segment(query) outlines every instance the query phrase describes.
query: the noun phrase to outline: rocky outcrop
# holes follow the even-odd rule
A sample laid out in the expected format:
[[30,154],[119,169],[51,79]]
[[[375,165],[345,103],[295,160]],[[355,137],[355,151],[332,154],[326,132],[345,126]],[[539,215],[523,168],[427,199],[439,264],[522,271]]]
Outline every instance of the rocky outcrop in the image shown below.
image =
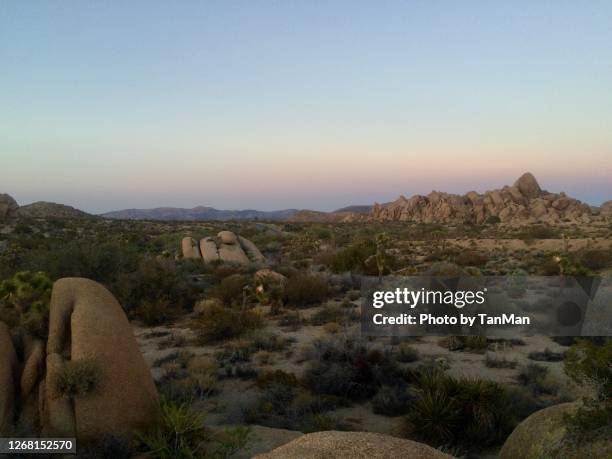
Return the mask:
[[567,430],[564,420],[564,415],[574,412],[578,405],[574,403],[563,403],[537,411],[520,423],[506,440],[499,454],[500,459],[533,459],[546,457],[581,458],[595,458],[612,457],[612,439],[608,438],[592,442],[586,442],[576,445],[570,442],[565,445],[564,441]]
[[506,186],[501,189],[488,191],[483,194],[472,191],[464,195],[458,195],[434,191],[427,196],[417,195],[407,198],[401,196],[398,200],[384,205],[375,204],[371,214],[372,219],[382,221],[390,220],[432,223],[485,223],[491,217],[497,217],[503,223],[520,223],[543,222],[553,223],[566,220],[577,222],[588,222],[592,214],[589,206],[575,199],[568,197],[562,192],[558,194],[543,191],[532,173],[525,173],[511,186]]
[[603,203],[600,207],[600,215],[605,216],[612,216],[612,200]]
[[6,194],[0,194],[0,218],[10,217],[15,215],[19,207],[14,199],[10,195]]
[[15,403],[17,392],[18,364],[17,358],[9,330],[8,326],[0,321],[0,436],[6,436],[10,435],[14,418]]
[[[157,392],[149,370],[135,340],[132,329],[121,307],[109,291],[94,281],[78,278],[59,279],[53,286],[50,306],[49,333],[46,354],[46,375],[43,389],[42,412],[43,434],[53,436],[75,436],[80,439],[94,440],[110,435],[129,438],[134,431],[156,423],[159,408]],[[87,362],[95,368],[97,383],[95,388],[91,393],[71,399],[60,393],[57,386],[58,378],[66,365]]]
[[358,432],[323,431],[304,435],[267,453],[255,456],[256,459],[319,459],[331,457],[340,459],[393,458],[433,459],[449,459],[453,457],[429,446],[413,441],[376,433]]
[[215,238],[211,237],[207,237],[200,240],[199,243],[190,237],[186,237],[182,239],[181,247],[183,258],[194,259],[202,259],[205,264],[218,262],[234,264],[246,266],[252,263],[259,264],[265,263],[265,258],[253,242],[230,231],[220,231]]

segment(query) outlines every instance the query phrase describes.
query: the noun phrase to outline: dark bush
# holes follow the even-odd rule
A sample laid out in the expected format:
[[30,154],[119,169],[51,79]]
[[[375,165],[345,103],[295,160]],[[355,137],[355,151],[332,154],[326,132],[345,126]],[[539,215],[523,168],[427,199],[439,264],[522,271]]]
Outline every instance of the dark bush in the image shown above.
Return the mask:
[[335,273],[352,272],[364,272],[366,268],[365,263],[368,258],[376,254],[376,243],[372,240],[366,240],[354,243],[345,248],[322,257],[321,262],[329,267],[330,270]]
[[225,339],[229,339],[237,337],[249,330],[261,327],[263,324],[261,317],[256,312],[249,310],[234,310],[210,302],[203,310],[198,318],[194,320],[192,325],[197,331],[199,338],[202,343],[208,343]]
[[408,390],[404,387],[398,386],[383,386],[372,399],[372,408],[374,413],[389,416],[398,416],[406,413],[413,398],[409,394]]
[[117,282],[117,296],[126,311],[133,317],[144,321],[150,325],[156,325],[175,317],[190,307],[194,303],[196,291],[178,269],[174,261],[170,260],[153,258],[145,258],[140,263],[135,271],[122,275]]
[[367,344],[349,337],[344,337],[337,340],[319,341],[314,343],[314,350],[317,355],[316,359],[304,374],[304,384],[315,393],[342,397],[354,400],[366,399],[374,395],[383,385],[400,386],[404,384],[402,371],[386,352],[368,349]]
[[438,446],[443,444],[469,446],[480,448],[501,444],[519,421],[515,414],[513,404],[516,400],[517,394],[513,393],[512,398],[505,388],[495,382],[477,379],[456,379],[431,366],[420,370],[421,374],[417,381],[418,390],[414,402],[410,403],[406,423],[409,434],[424,442]]
[[248,295],[248,291],[245,291],[245,287],[249,286],[251,282],[251,277],[243,274],[232,274],[222,279],[214,291],[214,295],[222,301],[224,305],[229,306],[241,305],[244,299],[244,295]]
[[472,266],[481,267],[485,265],[487,261],[487,258],[475,251],[466,250],[459,253],[455,258],[455,263],[461,266]]
[[284,291],[284,299],[287,304],[300,307],[304,307],[324,301],[330,295],[330,288],[328,282],[324,277],[316,275],[304,273],[297,273],[288,279]]

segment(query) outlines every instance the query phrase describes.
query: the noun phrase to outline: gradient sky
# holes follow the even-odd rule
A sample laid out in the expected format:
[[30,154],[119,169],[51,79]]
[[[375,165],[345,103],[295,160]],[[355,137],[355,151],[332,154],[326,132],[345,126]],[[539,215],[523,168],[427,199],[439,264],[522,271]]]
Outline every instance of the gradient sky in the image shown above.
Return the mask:
[[612,1],[312,1],[69,1],[0,1],[0,191],[12,194],[21,205],[41,199],[62,202],[93,212],[135,207],[212,205],[218,208],[255,208],[265,210],[292,207],[331,210],[345,205],[389,201],[401,194],[426,193],[434,189],[453,192],[482,191],[512,183],[523,171],[532,171],[546,190],[567,192],[594,205],[612,197]]

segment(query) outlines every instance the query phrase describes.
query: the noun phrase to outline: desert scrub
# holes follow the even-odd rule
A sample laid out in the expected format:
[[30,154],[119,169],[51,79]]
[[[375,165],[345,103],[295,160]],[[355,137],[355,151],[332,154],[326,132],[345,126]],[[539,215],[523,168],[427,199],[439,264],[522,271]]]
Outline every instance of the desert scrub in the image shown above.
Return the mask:
[[286,304],[299,307],[304,307],[319,303],[325,300],[330,294],[330,289],[328,281],[323,276],[305,273],[297,273],[289,278],[284,289],[284,300]]
[[512,430],[519,420],[514,413],[512,399],[504,387],[494,382],[477,379],[455,379],[432,367],[423,367],[418,377],[414,401],[409,404],[409,410],[405,420],[406,431],[411,436],[432,445],[459,445],[480,448],[501,443]]
[[337,273],[349,272],[358,273],[362,273],[366,270],[365,261],[376,254],[376,243],[372,240],[363,240],[352,244],[347,247],[336,252],[324,255],[319,259],[323,264],[327,265],[332,272]]
[[520,371],[517,377],[519,383],[531,391],[533,395],[556,395],[559,389],[558,385],[550,377],[548,368],[542,365],[531,363],[523,367]]
[[404,385],[403,373],[394,360],[390,357],[390,353],[375,349],[369,349],[366,342],[352,337],[344,337],[315,341],[307,354],[306,360],[314,360],[304,373],[303,381],[305,386],[311,389],[314,393],[342,397],[353,400],[361,400],[371,397],[384,385]]
[[573,345],[568,351],[564,364],[564,369],[567,375],[576,383],[588,387],[590,393],[582,398],[582,404],[574,414],[567,415],[565,420],[570,438],[579,443],[599,439],[611,438],[612,432],[612,339],[608,338],[601,338],[595,341],[584,339]]
[[94,362],[87,360],[77,360],[73,361],[67,361],[56,376],[55,383],[55,389],[61,396],[73,399],[79,397],[83,397],[96,391],[101,386],[101,370]]
[[161,459],[183,459],[204,458],[206,452],[203,445],[206,438],[206,432],[204,426],[204,415],[192,409],[189,403],[177,404],[163,397],[160,404],[161,412],[159,424],[155,427],[137,435],[138,445],[138,450],[150,457]]
[[488,341],[486,337],[482,336],[449,336],[441,339],[439,342],[440,346],[444,347],[452,351],[463,351],[479,353],[484,353],[488,347]]
[[131,317],[142,321],[149,325],[158,325],[178,316],[194,303],[196,290],[188,283],[187,279],[179,270],[173,260],[150,258],[143,258],[135,271],[121,275],[118,280],[116,289],[118,299]]
[[518,364],[516,360],[509,359],[504,355],[499,353],[491,352],[487,352],[485,359],[485,366],[489,368],[497,368],[514,369]]
[[263,324],[261,316],[257,313],[251,310],[242,310],[238,311],[215,304],[208,304],[203,309],[199,317],[193,320],[191,325],[196,332],[201,343],[207,343],[239,337],[246,332],[253,329],[260,328]]
[[401,342],[397,348],[397,352],[396,359],[400,362],[405,363],[416,362],[419,358],[419,354],[417,350],[407,342]]
[[307,391],[293,374],[278,370],[264,373],[257,378],[257,386],[261,392],[255,403],[245,409],[244,414],[246,422],[260,424],[265,426],[310,432],[320,430],[338,429],[340,427],[334,419],[324,414],[328,411],[344,405],[342,400],[336,397],[316,396]]
[[333,323],[344,324],[357,321],[359,317],[358,313],[351,308],[344,308],[339,305],[328,305],[326,304],[312,315],[309,321],[311,325],[318,326],[324,325],[328,323]]
[[26,272],[17,272],[12,278],[0,282],[0,321],[5,322],[10,328],[20,326],[34,335],[42,338],[46,338],[49,309],[49,303],[53,283],[44,272]]
[[383,386],[371,400],[372,410],[375,414],[379,414],[387,416],[398,416],[404,414],[408,411],[409,405],[414,397],[411,397],[407,388],[399,386]]
[[221,300],[224,305],[229,306],[233,306],[242,305],[245,299],[246,294],[248,297],[251,281],[251,277],[244,274],[233,274],[224,278],[214,290],[214,295]]
[[462,266],[468,266],[481,267],[485,265],[487,261],[486,257],[475,251],[466,250],[461,252],[456,256],[454,260],[457,265]]

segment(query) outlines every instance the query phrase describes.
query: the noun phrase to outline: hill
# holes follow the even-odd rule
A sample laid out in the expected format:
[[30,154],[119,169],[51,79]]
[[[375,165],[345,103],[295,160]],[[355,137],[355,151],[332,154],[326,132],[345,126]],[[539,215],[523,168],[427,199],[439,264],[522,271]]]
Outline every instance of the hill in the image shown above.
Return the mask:
[[203,221],[207,220],[218,221],[241,220],[285,220],[289,218],[298,211],[295,209],[288,209],[275,211],[241,210],[221,210],[210,207],[199,206],[192,208],[159,207],[150,209],[127,209],[105,213],[101,215],[103,218],[133,220],[152,220]]

